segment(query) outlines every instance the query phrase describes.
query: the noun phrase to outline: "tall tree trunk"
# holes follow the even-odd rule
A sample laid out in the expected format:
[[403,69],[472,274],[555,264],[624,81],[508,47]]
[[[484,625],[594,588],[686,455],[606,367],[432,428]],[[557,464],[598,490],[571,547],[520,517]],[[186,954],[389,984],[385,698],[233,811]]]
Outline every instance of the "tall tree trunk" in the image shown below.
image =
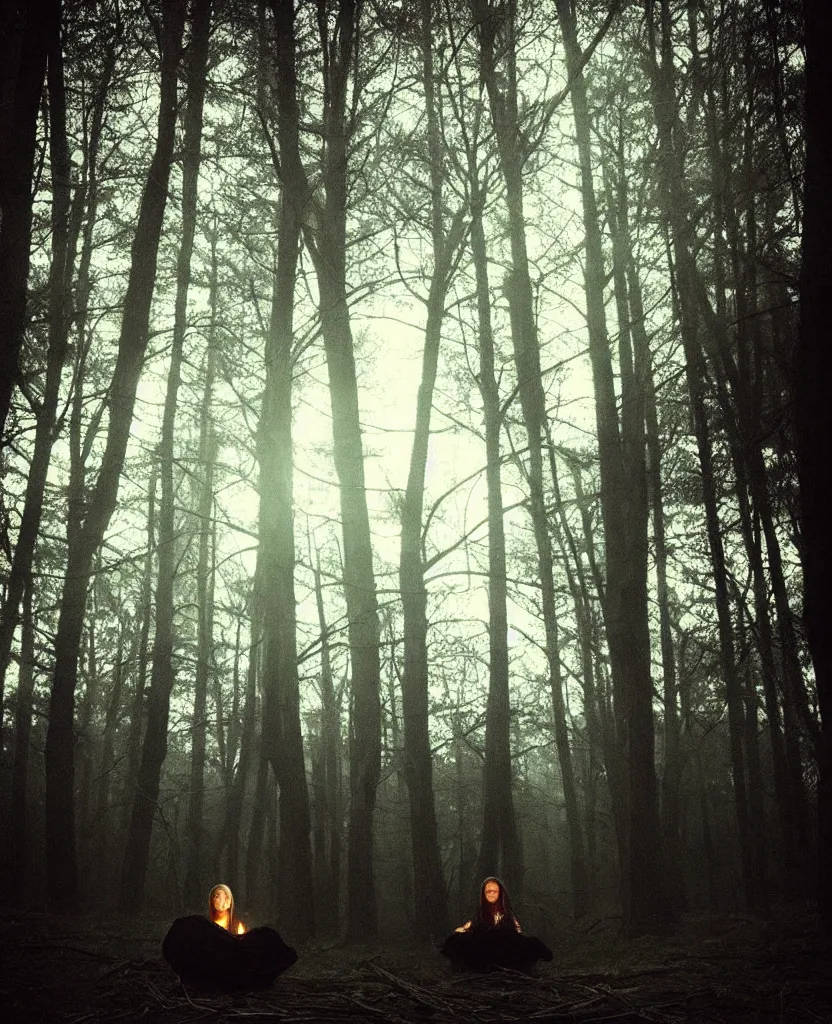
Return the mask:
[[[193,243],[201,129],[200,77],[204,88],[204,72],[200,75],[200,55],[207,46],[210,4],[197,5],[198,16],[193,23],[192,58],[194,62],[193,88],[188,101],[183,178],[183,238],[178,259],[174,330],[159,453],[159,469],[161,488],[159,515],[158,570],[155,592],[155,629],[151,663],[151,679],[147,702],[147,719],[123,859],[119,906],[122,913],[135,914],[142,907],[153,822],[159,789],[161,769],[166,754],[169,705],[174,676],[172,665],[175,561],[173,447],[176,410],[186,318],[187,286],[190,276],[190,260]],[[171,42],[178,54],[184,17],[184,5],[180,4],[174,9],[164,8],[171,25],[176,21],[178,34]],[[142,682],[141,674],[133,713],[140,714]],[[175,104],[176,62],[170,70],[174,78],[172,98]],[[141,729],[138,717],[133,723],[133,729]],[[149,527],[149,542],[152,547],[152,534]]]
[[[228,827],[234,813],[234,780],[238,738],[241,726],[240,715],[240,665],[242,650],[242,614],[238,614],[236,623],[232,678],[232,700],[226,716],[221,673],[215,671],[213,692],[218,753],[225,801],[223,818],[215,846],[211,870],[213,875],[219,875],[223,855],[228,847],[229,839]],[[215,563],[217,550],[215,518],[213,525],[214,535],[212,546]],[[216,580],[216,565],[213,573]]]
[[263,885],[261,871],[264,862],[263,849],[266,831],[266,805],[270,783],[270,769],[268,755],[263,751],[262,733],[258,737],[258,767],[254,790],[252,814],[247,841],[246,855],[245,892],[246,902],[250,904],[262,902],[262,891]]
[[320,782],[318,826],[321,832],[316,860],[317,890],[316,903],[322,934],[338,934],[339,928],[342,811],[341,806],[341,716],[342,686],[336,689],[333,679],[330,644],[321,583],[320,557],[317,551],[313,572],[321,647],[321,713],[319,767]]
[[[0,445],[3,441],[13,389],[17,380],[19,359],[26,322],[26,303],[29,272],[33,201],[33,176],[36,146],[36,133],[48,57],[60,62],[61,0],[31,0],[21,11],[25,20],[16,71],[7,135],[0,150]],[[57,175],[62,176],[65,168],[60,168]],[[67,182],[61,182],[61,188],[67,188]]]
[[[750,845],[754,861],[752,873],[759,891],[756,906],[765,911],[768,907],[768,895],[766,887],[766,824],[762,766],[760,753],[758,716],[759,702],[750,655],[750,630],[746,642],[744,682],[745,724],[745,746],[748,769],[748,790]],[[740,615],[740,629],[743,616]]]
[[30,576],[24,589],[22,605],[21,644],[15,714],[15,729],[11,800],[7,855],[9,894],[12,907],[19,909],[27,905],[29,875],[28,868],[31,841],[29,814],[29,767],[33,704],[35,655],[35,626],[33,616],[32,581]]
[[284,190],[280,203],[270,325],[265,349],[266,381],[258,434],[258,457],[260,465],[260,551],[263,591],[269,595],[264,622],[263,692],[264,696],[263,741],[279,785],[280,815],[279,850],[279,917],[301,941],[315,932],[309,800],[301,726],[298,676],[294,572],[295,562],[292,443],[292,355],[295,289],[301,230],[297,212],[290,194]]
[[[592,909],[598,867],[597,856],[597,824],[596,820],[597,786],[600,765],[604,765],[607,777],[611,778],[618,769],[616,764],[606,765],[595,683],[592,604],[581,559],[561,494],[557,461],[551,431],[547,431],[550,472],[553,484],[556,513],[553,524],[574,609],[581,664],[581,678],[587,749],[584,785],[585,801],[584,830],[586,840],[588,885],[587,912]],[[621,809],[617,807],[617,788],[611,784],[610,793],[614,808],[614,818],[618,823]]]
[[[639,272],[635,262],[629,224],[629,201],[624,153],[623,125],[619,125],[615,163],[615,182],[607,185],[610,227],[613,237],[613,257],[616,298],[619,314],[622,373],[622,392],[626,391],[624,380],[632,388],[632,378],[638,367],[639,389],[643,394],[644,438],[647,446],[646,481],[652,516],[663,687],[664,723],[664,767],[661,788],[662,833],[664,845],[665,869],[668,873],[668,895],[675,910],[684,910],[687,902],[681,867],[681,844],[680,831],[681,799],[680,792],[682,767],[676,672],[672,635],[667,574],[668,557],[665,530],[661,468],[661,450],[656,395]],[[631,430],[636,438],[642,433],[641,425],[631,424]]]
[[421,379],[417,399],[417,411],[408,477],[401,515],[400,581],[404,627],[404,663],[401,683],[404,733],[405,777],[408,786],[413,867],[414,927],[418,936],[442,935],[447,929],[447,909],[444,876],[440,855],[433,790],[428,701],[429,686],[427,601],[422,550],[422,536],[425,478],[433,400],[445,303],[463,224],[461,209],[447,232],[443,223],[443,152],[434,82],[432,0],[421,0],[421,37],[422,81],[425,97],[431,201],[430,205],[433,267],[428,296]]
[[[397,696],[397,683],[401,686],[402,676],[396,656],[396,638],[393,630],[392,617],[386,609],[382,627],[389,653],[388,670],[382,674],[386,688],[386,699],[382,703],[382,763],[395,765],[393,772],[394,779],[389,782],[386,788],[392,812],[396,817],[403,814],[403,809],[408,802],[405,759],[401,756],[405,748],[402,736],[403,715],[399,712]],[[410,835],[403,835],[399,828],[391,845],[388,855],[392,864],[392,872],[398,905],[406,916],[418,898],[418,894],[414,893],[413,844]],[[431,933],[425,934],[423,925],[420,930],[423,937],[429,938]],[[415,921],[413,927],[419,927]]]
[[[585,643],[594,657],[585,661],[586,668],[594,667],[594,704],[597,716],[599,742],[610,798],[615,828],[619,864],[626,863],[628,838],[627,801],[627,775],[623,752],[616,743],[615,724],[598,643],[599,619],[605,620],[606,590],[595,555],[596,546],[591,505],[583,487],[581,467],[577,461],[572,461],[571,468],[576,500],[581,518],[583,541],[593,585],[598,596],[601,614],[597,615],[592,599],[585,566],[575,541],[570,541],[570,551],[585,610],[584,624],[586,636]],[[623,907],[626,896],[626,880],[622,874],[620,881]],[[566,518],[562,517],[567,541],[571,535]],[[556,465],[552,461],[552,481],[557,481]],[[556,495],[560,491],[556,484]]]
[[47,889],[50,906],[55,910],[71,908],[77,899],[73,750],[73,716],[80,641],[92,563],[116,505],[121,471],[129,437],[136,392],[148,339],[148,323],[175,136],[177,96],[177,73],[184,20],[182,0],[166,0],[163,6],[162,59],[158,137],[139,211],[115,367],[109,393],[109,425],[101,466],[76,543],[70,545],[60,604],[46,746],[46,842],[51,854],[47,862]]
[[665,880],[654,751],[653,693],[648,622],[647,553],[648,510],[644,434],[645,353],[622,350],[621,367],[622,409],[620,430],[604,304],[604,256],[593,180],[589,111],[573,0],[555,0],[564,42],[580,164],[586,252],[585,283],[590,357],[593,372],[601,479],[601,496],[606,552],[606,622],[619,742],[622,746],[627,774],[627,857],[623,866],[625,927],[633,934],[665,925],[671,915]]
[[[755,622],[755,638],[760,664],[760,671],[771,752],[776,806],[780,828],[785,878],[783,888],[786,893],[800,893],[810,881],[804,875],[808,849],[808,812],[803,794],[803,800],[797,801],[794,781],[800,781],[802,791],[802,779],[795,780],[789,764],[794,762],[794,753],[790,760],[787,755],[777,690],[777,673],[772,640],[767,591],[762,562],[762,547],[758,519],[754,520],[750,537],[746,543],[752,576]],[[796,722],[789,732],[796,738]],[[796,762],[800,770],[799,752]]]
[[111,872],[110,860],[112,849],[111,843],[113,824],[110,820],[110,799],[114,761],[115,737],[119,715],[122,710],[122,697],[124,686],[126,661],[124,657],[124,625],[119,621],[118,627],[116,656],[112,672],[112,679],[101,744],[93,821],[94,827],[88,831],[97,841],[96,848],[89,850],[89,865],[97,873],[97,877],[104,880],[103,893],[108,894],[110,890]]
[[341,228],[345,221],[345,183],[338,181],[328,195],[325,223],[333,228],[334,238],[322,237],[316,267],[320,289],[320,313],[330,381],[335,465],[339,480],[344,541],[344,584],[348,610],[353,726],[350,745],[350,801],[348,835],[348,935],[356,940],[375,936],[377,925],[375,889],[373,877],[373,814],[380,771],[379,634],[376,590],[365,485],[356,373],[343,264],[345,241]]
[[[501,472],[500,433],[503,419],[495,367],[495,356],[486,242],[483,223],[484,198],[481,194],[477,170],[477,150],[468,149],[468,169],[472,216],[471,246],[476,278],[480,370],[479,383],[483,404],[486,450],[486,476],[488,511],[489,617],[489,693],[486,715],[486,751],[483,769],[483,823],[476,869],[477,878],[500,872],[510,887],[522,880],[522,868],[513,799],[509,737],[510,696],[509,683],[506,552]],[[465,816],[459,807],[460,887],[471,884],[465,874],[469,861],[465,846]],[[457,743],[457,771],[461,771],[461,745]],[[495,708],[500,717],[494,720]]]
[[[70,224],[71,171],[66,131],[66,99],[59,25],[54,25],[50,31],[47,83],[48,87],[50,160],[53,189],[51,216],[51,261],[49,277],[49,327],[44,388],[38,411],[33,452],[27,476],[24,504],[0,619],[0,717],[2,708],[5,679],[25,581],[29,577],[41,518],[41,511],[54,435],[61,378],[67,352],[70,328],[69,308],[69,290],[83,205],[77,202],[74,208],[74,224]],[[100,131],[99,111],[103,109],[104,85],[94,112],[87,160],[95,160]]]
[[347,875],[348,903],[347,936],[354,940],[371,938],[378,928],[373,866],[373,817],[380,770],[380,670],[378,610],[367,502],[355,361],[346,284],[347,174],[351,115],[346,108],[350,84],[357,88],[351,73],[356,57],[361,5],[354,0],[338,0],[332,37],[327,14],[322,7],[319,28],[321,50],[325,53],[323,131],[326,143],[320,181],[321,203],[311,189],[300,158],[294,15],[291,5],[273,1],[279,71],[277,86],[282,183],[303,229],[318,281],[320,319],[327,364],[332,411],[334,462],[339,481],[344,550],[344,578],[351,665],[350,795]]
[[15,94],[25,26],[25,19],[21,17],[22,7],[18,0],[0,0],[0,153],[6,153],[8,148]]
[[832,533],[829,528],[828,497],[832,489],[832,461],[829,457],[828,440],[832,433],[832,407],[828,392],[828,312],[832,294],[829,266],[832,262],[832,192],[829,188],[828,171],[832,163],[832,122],[827,114],[832,107],[832,77],[828,57],[832,40],[832,7],[821,0],[804,0],[806,63],[806,159],[804,224],[800,281],[800,335],[795,357],[795,386],[796,434],[804,548],[804,613],[823,727],[820,749],[818,793],[818,876],[820,915],[828,933],[832,934],[832,636],[828,620],[828,587],[832,572]]
[[152,463],[148,485],[146,549],[142,577],[139,634],[135,687],[130,704],[124,801],[119,831],[120,835],[127,835],[132,805],[135,795],[142,745],[142,735],[148,663],[149,634],[153,615],[153,570],[156,545],[156,492],[158,472],[158,464],[156,460]]
[[[81,838],[79,843],[82,864],[88,866],[90,861],[92,801],[93,787],[92,783],[97,743],[93,719],[99,698],[100,682],[98,668],[97,639],[98,612],[95,583],[91,588],[91,604],[89,620],[86,629],[86,645],[87,659],[83,690],[75,726],[77,730],[75,751],[78,817]],[[100,572],[100,557],[95,568]]]
[[228,799],[229,804],[226,816],[228,878],[236,880],[240,873],[240,847],[245,793],[251,770],[256,737],[257,692],[262,626],[256,598],[252,603],[250,622],[250,644],[239,748],[240,753]]
[[[523,191],[524,144],[519,122],[515,59],[515,13],[511,3],[500,26],[495,11],[480,0],[473,0],[472,9],[479,28],[482,71],[488,93],[506,192],[512,265],[504,285],[509,306],[511,330],[521,407],[528,440],[530,507],[538,559],[556,745],[563,783],[570,848],[574,916],[582,916],[586,909],[587,891],[586,862],[565,712],[551,544],[544,495],[542,445],[546,422],[545,396],[542,383],[539,344],[526,245]],[[506,36],[507,84],[502,88],[496,62],[497,31],[501,29]],[[501,757],[510,764],[508,749],[508,721],[506,717]],[[509,711],[507,706],[498,715]]]
[[[820,734],[816,718],[810,708],[798,652],[798,646],[787,590],[779,538],[774,520],[766,465],[760,439],[766,435],[760,421],[761,381],[753,380],[752,355],[759,375],[762,344],[757,332],[758,316],[753,254],[741,253],[738,203],[730,193],[732,166],[725,132],[712,127],[710,133],[718,225],[724,223],[730,262],[727,258],[721,230],[715,231],[716,267],[732,266],[736,318],[736,356],[732,353],[726,325],[725,275],[720,268],[716,294],[716,313],[711,307],[706,288],[692,260],[689,268],[706,328],[701,337],[710,360],[739,487],[746,541],[751,534],[745,487],[749,490],[765,536],[769,573],[775,601],[777,630],[780,648],[787,747],[797,821],[805,818],[805,798],[798,738],[791,727],[793,718],[799,719],[817,755]],[[754,99],[747,99],[748,112],[742,173],[747,177],[752,172],[749,141],[754,131]],[[746,219],[753,233],[753,208],[746,209]],[[722,107],[727,107],[727,83],[722,88]],[[715,124],[718,116],[714,108],[710,121]]]
[[714,576],[722,674],[728,711],[732,775],[746,901],[753,907],[761,896],[760,886],[754,872],[755,858],[750,834],[745,760],[743,747],[744,711],[741,686],[738,674],[725,554],[718,512],[710,427],[705,400],[705,367],[700,344],[697,302],[697,285],[683,184],[683,158],[676,120],[677,106],[673,83],[673,57],[668,0],[660,0],[661,62],[656,59],[652,0],[648,0],[648,29],[652,67],[651,95],[659,134],[660,203],[672,240],[672,254],[680,325],[702,483],[708,541]]
[[205,845],[204,812],[204,779],[208,718],[207,701],[210,677],[214,671],[213,652],[214,609],[213,605],[214,575],[212,549],[212,515],[214,499],[214,476],[217,446],[212,410],[217,354],[216,328],[218,296],[217,227],[215,222],[211,235],[211,265],[209,291],[210,318],[198,446],[198,474],[196,509],[199,536],[196,576],[197,637],[193,711],[191,725],[191,766],[187,829],[188,839],[185,885],[186,900],[195,909],[204,903],[204,871],[202,850]]
[[678,705],[678,691],[673,643],[667,569],[668,561],[661,469],[662,457],[654,376],[648,358],[646,404],[646,426],[648,450],[648,480],[652,513],[654,552],[656,567],[663,688],[664,734],[664,769],[662,779],[662,822],[666,861],[672,880],[669,887],[674,908],[679,912],[687,909],[686,887],[681,868],[682,849],[681,828],[681,783],[683,763]]

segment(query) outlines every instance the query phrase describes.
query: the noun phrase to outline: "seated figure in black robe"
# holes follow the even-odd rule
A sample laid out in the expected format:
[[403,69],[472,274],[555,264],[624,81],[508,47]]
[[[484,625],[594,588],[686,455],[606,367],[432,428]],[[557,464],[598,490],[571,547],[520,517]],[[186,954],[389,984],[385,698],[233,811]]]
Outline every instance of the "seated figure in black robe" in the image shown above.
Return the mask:
[[523,934],[518,921],[512,911],[510,899],[504,885],[496,877],[488,877],[482,883],[478,907],[472,917],[447,938],[440,951],[456,966],[476,970],[488,970],[494,967],[502,967],[525,971],[531,970],[537,960],[552,960],[552,953],[544,943],[535,937]]
[[235,915],[233,896],[228,886],[221,884],[213,888],[209,896],[209,916],[194,915],[175,919],[162,944],[163,956],[184,982],[206,982],[224,989],[248,989],[268,986],[278,974],[290,967],[298,959],[295,950],[286,945],[278,933],[270,927],[258,927],[249,931]]

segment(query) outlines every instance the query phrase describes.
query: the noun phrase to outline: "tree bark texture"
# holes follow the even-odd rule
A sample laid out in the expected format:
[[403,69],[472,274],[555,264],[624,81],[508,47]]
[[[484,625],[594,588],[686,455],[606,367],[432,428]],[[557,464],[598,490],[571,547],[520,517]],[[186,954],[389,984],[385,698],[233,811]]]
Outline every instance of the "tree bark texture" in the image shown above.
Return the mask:
[[[155,590],[155,628],[151,659],[151,678],[147,701],[147,723],[144,735],[123,862],[119,907],[123,913],[136,914],[142,907],[153,823],[163,764],[166,756],[169,707],[174,680],[173,652],[174,586],[175,577],[174,448],[175,423],[186,325],[190,269],[196,226],[196,209],[211,4],[196,5],[192,29],[191,56],[193,74],[187,104],[184,144],[182,213],[182,241],[178,257],[174,326],[159,453],[160,498],[157,576]],[[184,18],[184,6],[175,11],[178,35],[173,43],[178,55]],[[175,63],[168,73],[173,75],[173,101],[176,101],[176,67]],[[133,707],[138,713],[143,695],[138,691]],[[140,730],[139,722],[134,722],[132,728]]]
[[279,852],[280,920],[299,941],[311,936],[315,929],[309,799],[301,728],[297,660],[294,569],[295,563],[292,445],[292,358],[294,299],[301,230],[297,212],[288,192],[284,190],[280,206],[270,325],[266,346],[266,381],[258,435],[258,457],[260,465],[260,551],[263,591],[270,596],[264,607],[264,633],[263,691],[264,695],[263,741],[279,785],[280,817]]
[[193,709],[191,725],[191,766],[188,823],[188,847],[185,889],[188,902],[194,910],[203,904],[205,886],[202,851],[205,835],[203,819],[205,762],[208,727],[208,694],[210,678],[215,671],[213,658],[214,606],[213,596],[215,572],[214,568],[212,515],[214,504],[214,479],[217,445],[212,409],[217,357],[216,325],[218,297],[217,232],[215,227],[211,235],[211,264],[209,290],[210,313],[200,425],[196,493],[196,514],[198,534],[198,551],[196,571],[196,595],[197,627]]
[[434,80],[432,3],[428,0],[421,0],[421,41],[422,77],[425,94],[429,172],[433,268],[429,286],[421,379],[417,397],[416,421],[401,519],[400,583],[404,628],[404,663],[402,677],[402,701],[405,755],[405,779],[408,786],[413,864],[414,928],[421,937],[444,934],[447,929],[446,891],[438,838],[433,786],[433,769],[429,730],[429,686],[427,592],[425,587],[422,539],[425,482],[433,400],[446,298],[462,229],[462,208],[448,229],[443,222],[443,152]]
[[643,352],[637,360],[627,352],[621,361],[621,419],[620,430],[604,304],[605,274],[602,241],[593,179],[590,118],[573,0],[555,0],[564,43],[580,165],[586,252],[585,279],[590,358],[594,385],[601,480],[601,497],[606,553],[606,626],[610,657],[618,738],[626,765],[627,861],[623,866],[625,927],[633,934],[665,925],[671,913],[666,889],[655,763],[647,583],[648,511],[644,432],[644,380]]
[[332,414],[334,463],[339,482],[344,551],[344,579],[351,666],[350,793],[347,864],[347,934],[352,940],[366,939],[376,934],[377,916],[373,864],[373,817],[380,770],[380,639],[375,578],[366,493],[356,371],[346,283],[346,242],[349,124],[347,102],[359,31],[360,5],[353,0],[338,0],[332,31],[326,13],[319,19],[320,47],[325,54],[323,131],[326,142],[321,170],[321,202],[312,193],[300,158],[294,13],[288,4],[273,3],[279,69],[277,88],[282,183],[301,223],[315,269],[318,286],[318,306],[328,372]]
[[[483,199],[477,173],[477,151],[472,149],[468,154],[468,171],[471,194],[471,247],[476,279],[480,370],[479,385],[482,398],[486,448],[486,476],[488,511],[489,621],[489,695],[486,713],[486,750],[483,774],[483,824],[476,870],[477,879],[500,872],[511,889],[522,879],[522,858],[517,832],[512,783],[509,728],[510,705],[506,566],[506,550],[501,471],[500,434],[503,419],[495,367],[495,358],[486,242],[483,224]],[[464,817],[460,808],[460,870],[466,862]],[[460,885],[470,882],[460,874]],[[502,720],[494,720],[495,710]]]
[[320,933],[326,935],[339,934],[339,923],[342,827],[341,764],[341,709],[343,685],[335,686],[332,671],[330,642],[322,590],[319,552],[316,551],[313,571],[321,648],[321,689],[320,732],[315,766],[312,772],[315,778],[316,826],[315,854],[316,902]]
[[19,360],[25,326],[33,207],[33,177],[36,147],[36,133],[42,93],[50,50],[54,61],[60,52],[61,0],[31,0],[27,7],[19,49],[16,60],[16,75],[13,86],[7,86],[11,105],[6,136],[0,149],[0,442],[4,438],[7,419],[14,387],[17,381]]
[[[479,26],[482,69],[488,93],[505,186],[512,260],[512,267],[505,280],[520,401],[528,441],[529,463],[527,476],[530,492],[530,509],[538,558],[555,737],[562,778],[569,836],[573,908],[576,918],[585,914],[588,889],[584,848],[563,696],[563,676],[560,660],[553,563],[543,484],[543,442],[546,420],[545,396],[542,380],[539,345],[526,242],[523,196],[524,141],[519,128],[516,77],[513,3],[500,24],[494,10],[479,0],[471,6]],[[498,79],[495,57],[499,33],[507,56],[507,84],[503,89]],[[508,750],[508,719],[504,743]]]
[[697,286],[683,182],[683,156],[676,123],[676,98],[673,86],[673,57],[668,3],[660,0],[661,60],[656,61],[652,10],[648,10],[653,65],[651,91],[659,135],[660,202],[672,239],[672,261],[693,423],[699,459],[708,542],[713,567],[720,648],[720,663],[728,712],[732,773],[745,895],[750,906],[755,906],[761,896],[761,881],[753,871],[759,859],[753,853],[749,819],[745,756],[743,745],[744,713],[741,684],[738,673],[725,552],[718,511],[713,461],[713,448],[705,395],[706,370],[701,347]]
[[14,748],[12,772],[12,785],[9,827],[5,850],[12,907],[22,908],[26,905],[29,877],[28,867],[30,844],[29,783],[30,753],[35,673],[35,625],[33,617],[32,582],[30,578],[25,585],[22,606],[21,642],[15,715]]
[[[46,27],[48,50],[49,147],[52,183],[51,236],[51,261],[49,279],[49,328],[44,388],[38,412],[34,446],[27,476],[24,506],[0,617],[0,713],[3,703],[5,677],[10,657],[13,638],[17,626],[20,603],[27,579],[31,577],[31,567],[40,525],[42,505],[53,440],[60,385],[69,339],[69,292],[77,233],[70,230],[70,198],[71,172],[66,131],[66,96],[58,16],[57,24]],[[94,154],[97,143],[94,119],[90,150]],[[0,284],[0,311],[2,307],[3,284]],[[0,242],[0,267],[2,263],[2,242]]]

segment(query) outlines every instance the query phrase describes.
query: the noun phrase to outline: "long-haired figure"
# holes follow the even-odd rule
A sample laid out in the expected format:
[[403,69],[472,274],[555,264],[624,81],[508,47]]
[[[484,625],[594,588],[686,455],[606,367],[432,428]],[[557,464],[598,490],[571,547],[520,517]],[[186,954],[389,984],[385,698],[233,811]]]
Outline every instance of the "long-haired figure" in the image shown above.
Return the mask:
[[470,919],[456,929],[446,940],[441,951],[455,966],[478,970],[487,970],[493,967],[508,967],[529,971],[537,960],[552,960],[552,953],[540,939],[522,933],[519,921],[513,912],[508,891],[498,878],[489,875],[481,884],[478,904]]
[[273,928],[262,926],[248,930],[235,914],[233,893],[226,884],[218,884],[212,888],[208,900],[208,916],[194,915],[175,919],[162,944],[162,955],[183,981],[207,983],[220,988],[237,989],[265,987],[297,960],[296,951],[287,945]]
[[227,885],[220,883],[211,890],[208,901],[209,909],[208,919],[233,934],[243,934],[246,930],[244,924],[235,917],[234,910],[234,899],[231,890]]

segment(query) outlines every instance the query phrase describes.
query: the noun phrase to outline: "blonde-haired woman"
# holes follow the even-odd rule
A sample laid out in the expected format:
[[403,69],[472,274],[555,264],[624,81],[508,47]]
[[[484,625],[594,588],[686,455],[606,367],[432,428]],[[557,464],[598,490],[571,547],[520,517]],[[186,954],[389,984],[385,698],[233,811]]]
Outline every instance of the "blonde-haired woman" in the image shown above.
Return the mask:
[[208,901],[208,916],[194,915],[175,919],[163,942],[162,949],[164,957],[182,981],[207,983],[220,988],[249,989],[267,986],[298,959],[295,950],[288,946],[273,928],[262,926],[248,930],[235,914],[233,893],[228,885],[221,883],[211,889]]

